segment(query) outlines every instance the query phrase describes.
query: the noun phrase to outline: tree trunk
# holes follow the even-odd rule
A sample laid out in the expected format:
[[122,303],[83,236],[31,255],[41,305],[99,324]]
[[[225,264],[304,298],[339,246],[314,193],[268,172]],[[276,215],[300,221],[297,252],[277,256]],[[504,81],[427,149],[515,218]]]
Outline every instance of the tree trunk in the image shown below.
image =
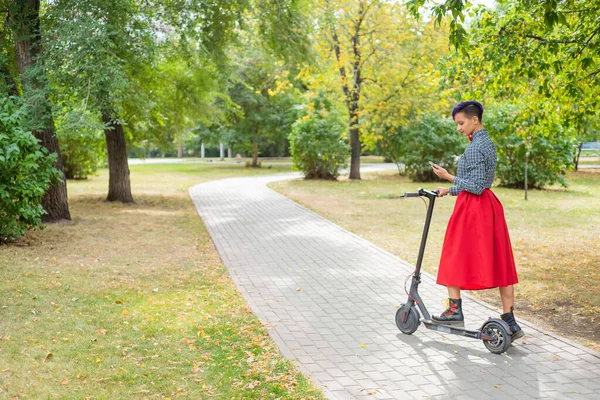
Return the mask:
[[178,158],[183,158],[183,145],[181,142],[178,146]]
[[360,171],[360,163],[361,145],[359,133],[358,123],[357,106],[352,106],[352,102],[349,108],[350,116],[350,127],[349,131],[350,135],[351,155],[351,159],[349,179],[361,180]]
[[253,152],[252,163],[252,167],[258,167],[258,143],[256,139],[253,143]]
[[349,179],[355,179],[360,180],[360,158],[361,148],[358,112],[361,92],[362,79],[362,54],[360,48],[360,42],[361,28],[367,12],[364,1],[359,1],[359,7],[353,34],[350,39],[351,40],[353,55],[353,62],[349,74],[346,69],[341,52],[340,40],[334,25],[332,29],[333,48],[338,64],[339,73],[342,83],[342,87],[345,97],[346,103],[349,113],[349,128],[351,151],[351,161]]
[[[71,219],[69,210],[66,183],[64,176],[64,163],[59,148],[53,121],[48,93],[45,88],[45,77],[41,71],[33,71],[41,51],[40,23],[39,18],[40,0],[16,0],[9,9],[8,25],[13,32],[15,42],[16,58],[24,95],[26,102],[28,96],[31,92],[37,99],[38,104],[32,104],[30,118],[36,119],[39,126],[32,132],[50,153],[56,153],[57,159],[54,166],[61,174],[61,181],[48,189],[42,201],[42,205],[47,213],[42,219],[45,223]],[[43,91],[42,97],[38,94]]]
[[575,157],[574,164],[575,162],[575,171],[578,171],[578,166],[581,152],[582,148],[583,142],[580,142],[578,146],[578,149],[577,154]]
[[109,179],[109,189],[106,201],[120,201],[124,203],[129,203],[134,202],[131,191],[130,180],[130,172],[128,167],[127,152],[126,144],[122,125],[115,118],[111,118],[107,113],[102,113],[102,120],[106,127],[104,131],[105,135],[108,155]]
[[361,26],[365,16],[366,11],[364,2],[360,0],[359,5],[358,17],[355,23],[355,30],[352,39],[352,44],[354,59],[352,68],[353,76],[353,86],[351,92],[351,97],[348,102],[348,106],[350,119],[350,128],[351,162],[349,179],[360,180],[360,161],[361,147],[359,127],[359,118],[358,113],[362,82],[362,56],[360,48],[360,42]]

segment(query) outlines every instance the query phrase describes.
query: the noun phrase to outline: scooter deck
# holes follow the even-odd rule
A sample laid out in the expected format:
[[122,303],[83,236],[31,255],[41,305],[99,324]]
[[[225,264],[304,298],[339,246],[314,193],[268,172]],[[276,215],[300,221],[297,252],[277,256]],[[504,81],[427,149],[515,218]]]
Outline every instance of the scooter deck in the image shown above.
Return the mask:
[[481,339],[481,333],[478,329],[477,331],[467,329],[460,325],[441,324],[435,321],[422,319],[421,322],[429,329],[450,334],[455,334],[459,335],[473,338],[477,339]]

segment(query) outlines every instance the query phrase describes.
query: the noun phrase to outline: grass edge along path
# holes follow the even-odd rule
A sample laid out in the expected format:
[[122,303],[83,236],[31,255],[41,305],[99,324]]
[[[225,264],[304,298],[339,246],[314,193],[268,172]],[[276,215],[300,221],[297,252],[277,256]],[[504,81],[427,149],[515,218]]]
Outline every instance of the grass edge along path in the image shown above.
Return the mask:
[[106,185],[106,170],[90,181],[69,182],[70,202],[73,224],[53,224],[41,231],[33,232],[17,242],[0,248],[0,398],[131,399],[220,398],[249,399],[321,399],[324,395],[289,360],[285,359],[233,284],[187,192],[191,185],[216,178],[287,171],[289,167],[253,170],[238,166],[208,166],[145,165],[131,167],[135,205],[102,202]]
[[[494,191],[503,203],[513,246],[520,282],[516,287],[516,309],[517,315],[550,331],[558,333],[595,350],[600,350],[600,209],[594,207],[600,196],[600,173],[588,172],[575,172],[568,175],[569,189],[554,187],[545,190],[529,191],[529,202],[523,201],[523,191],[493,187]],[[270,187],[294,201],[397,256],[414,264],[419,249],[426,208],[422,201],[415,199],[389,199],[390,195],[396,195],[422,187],[436,187],[437,183],[414,183],[395,172],[365,173],[361,181],[350,181],[344,178],[334,182],[297,180],[271,183]],[[435,277],[447,222],[456,198],[447,197],[437,201],[426,250],[423,268]],[[497,289],[483,291],[471,291],[471,295],[497,307],[500,307]],[[443,311],[442,303],[429,305],[434,312]]]

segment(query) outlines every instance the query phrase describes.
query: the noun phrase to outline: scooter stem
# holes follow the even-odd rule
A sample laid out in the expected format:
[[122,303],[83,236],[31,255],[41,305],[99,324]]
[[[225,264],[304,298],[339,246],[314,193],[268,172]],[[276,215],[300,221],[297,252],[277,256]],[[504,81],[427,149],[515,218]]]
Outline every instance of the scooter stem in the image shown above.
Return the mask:
[[427,197],[429,200],[428,208],[419,252],[416,265],[415,275],[417,279],[420,279],[420,273],[426,245],[429,229],[432,218],[433,211],[436,197],[437,197],[437,193],[432,191],[428,191],[423,189],[418,189],[419,196]]

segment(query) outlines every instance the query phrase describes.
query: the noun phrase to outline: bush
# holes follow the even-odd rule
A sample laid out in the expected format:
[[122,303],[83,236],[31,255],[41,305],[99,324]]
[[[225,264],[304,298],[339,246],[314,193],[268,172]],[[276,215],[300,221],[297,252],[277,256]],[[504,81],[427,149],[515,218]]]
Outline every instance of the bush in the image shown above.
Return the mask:
[[496,144],[498,160],[496,175],[500,186],[515,188],[524,188],[525,182],[525,168],[527,152],[529,146],[528,169],[527,177],[529,188],[541,188],[558,182],[566,188],[565,173],[573,165],[575,144],[571,134],[549,115],[529,124],[529,132],[527,142],[517,134],[517,126],[524,126],[523,121],[515,121],[519,116],[519,110],[514,106],[504,105],[490,109],[484,117],[484,124],[489,130],[491,136]]
[[61,152],[64,162],[64,172],[67,179],[87,179],[87,177],[96,173],[97,169],[106,162],[106,147],[102,123],[100,121],[100,117],[89,112],[71,111],[56,114],[57,130],[57,135]]
[[428,161],[436,163],[451,171],[456,170],[457,155],[461,155],[468,143],[457,131],[452,119],[433,114],[424,114],[417,120],[405,127],[400,127],[383,136],[378,144],[381,152],[384,157],[391,160],[397,164],[399,169],[404,171],[414,182],[432,182],[440,180],[432,171]]
[[330,113],[323,114],[315,113],[296,122],[289,137],[290,141],[290,152],[295,169],[302,171],[307,179],[337,179],[340,170],[346,167],[350,148],[347,141],[343,135],[346,127],[343,121],[337,115]]
[[23,110],[10,98],[0,98],[0,241],[4,242],[22,236],[29,230],[41,225],[41,217],[45,212],[40,203],[43,196],[51,183],[56,183],[59,178],[58,172],[53,166],[56,159],[56,154],[47,155],[47,150],[41,147],[38,140],[29,132],[24,129],[25,117]]

